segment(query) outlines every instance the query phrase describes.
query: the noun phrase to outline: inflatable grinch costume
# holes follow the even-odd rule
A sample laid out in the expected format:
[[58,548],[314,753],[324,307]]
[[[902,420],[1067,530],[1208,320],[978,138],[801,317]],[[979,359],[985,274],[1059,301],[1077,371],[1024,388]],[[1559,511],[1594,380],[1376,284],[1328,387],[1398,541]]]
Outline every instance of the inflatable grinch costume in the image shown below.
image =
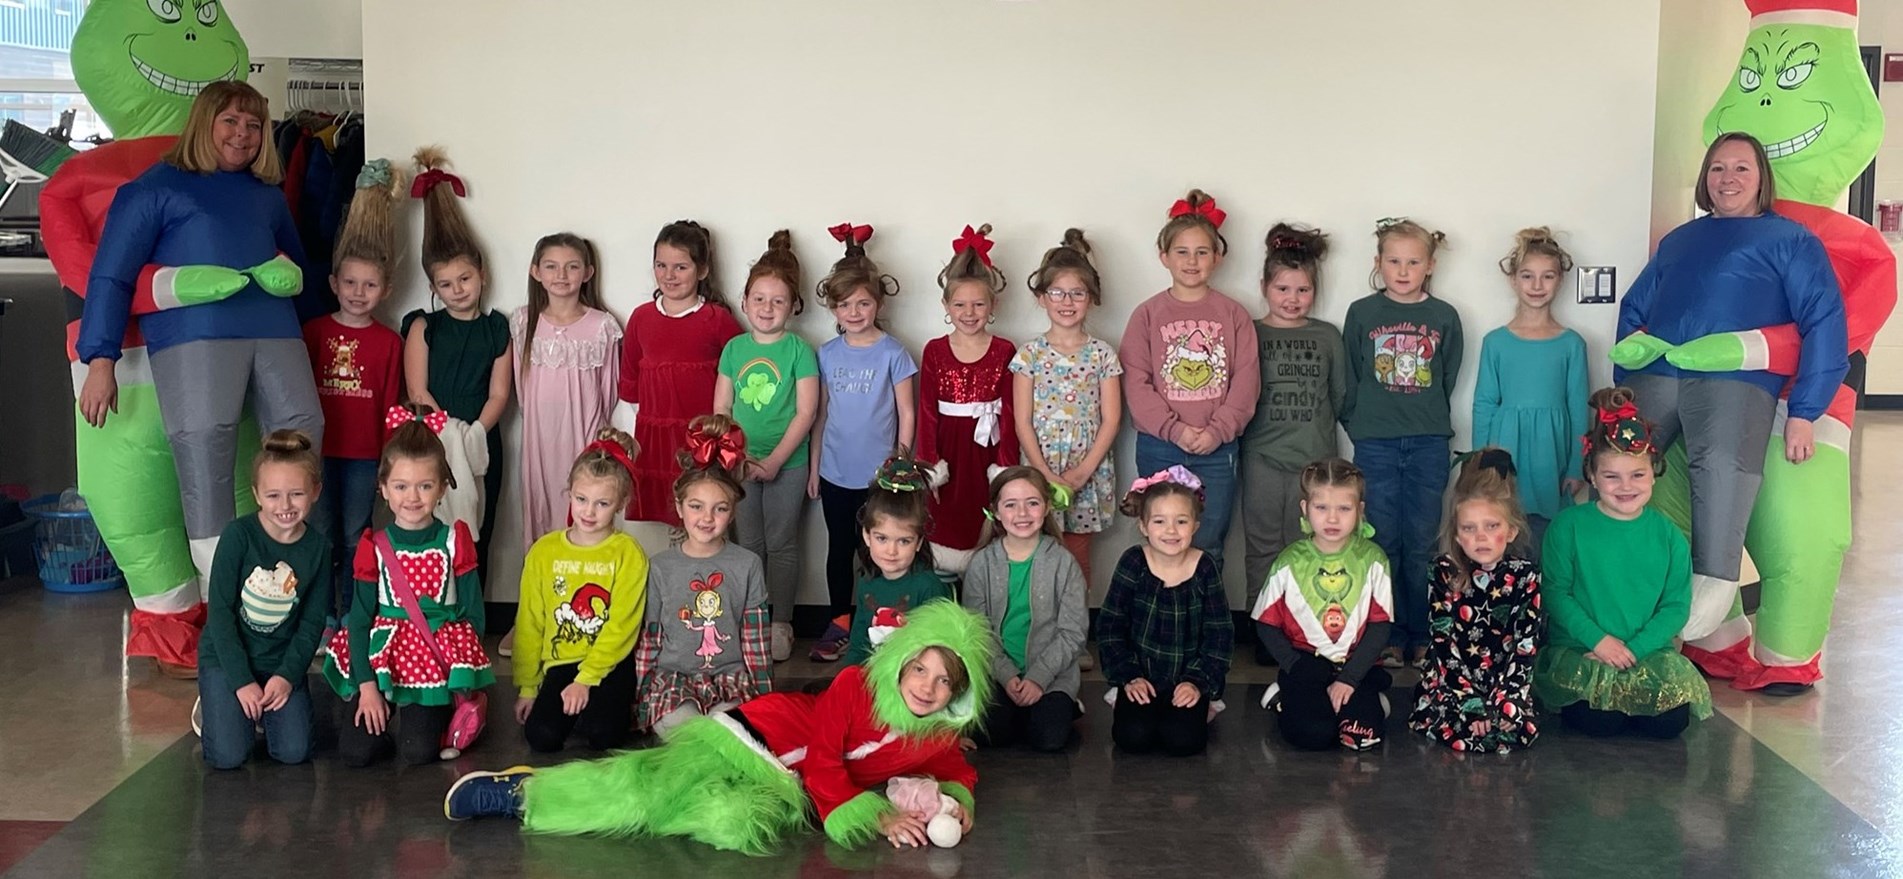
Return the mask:
[[[74,34],[72,68],[83,93],[117,139],[65,161],[43,188],[40,203],[45,246],[68,298],[67,350],[72,361],[74,393],[77,397],[88,371],[77,348],[82,314],[109,209],[120,187],[147,172],[176,141],[195,96],[212,82],[247,77],[249,49],[218,4],[151,4],[138,0],[93,0]],[[117,409],[96,429],[75,412],[78,486],[110,551],[123,571],[135,608],[126,649],[129,655],[150,656],[173,668],[195,669],[197,636],[204,618],[200,579],[188,541],[172,449],[165,434],[144,337],[136,319],[111,341],[120,349],[114,371],[118,386]],[[251,283],[242,272],[209,265],[160,265],[155,262],[140,269],[130,288],[130,315],[136,317],[226,299]],[[236,468],[231,501],[240,506],[250,503],[247,469]],[[256,438],[238,438],[243,447],[255,446]]]
[[[1708,142],[1727,132],[1748,132],[1764,143],[1776,185],[1775,213],[1804,226],[1821,241],[1841,292],[1850,367],[1842,383],[1832,386],[1825,410],[1814,419],[1815,457],[1794,464],[1786,457],[1785,424],[1791,418],[1798,381],[1787,381],[1776,411],[1760,489],[1743,540],[1761,578],[1762,598],[1754,627],[1736,593],[1696,595],[1683,651],[1710,676],[1732,680],[1734,688],[1786,695],[1804,691],[1822,677],[1819,661],[1851,532],[1849,447],[1858,393],[1872,341],[1897,302],[1895,257],[1876,229],[1833,208],[1850,183],[1868,166],[1883,138],[1883,116],[1859,56],[1856,0],[1745,0],[1753,17],[1738,69],[1704,122]],[[1669,350],[1663,358],[1685,374],[1760,371],[1788,379],[1801,376],[1801,334],[1794,323],[1703,336]],[[1669,467],[1654,502],[1683,505],[1685,467]]]

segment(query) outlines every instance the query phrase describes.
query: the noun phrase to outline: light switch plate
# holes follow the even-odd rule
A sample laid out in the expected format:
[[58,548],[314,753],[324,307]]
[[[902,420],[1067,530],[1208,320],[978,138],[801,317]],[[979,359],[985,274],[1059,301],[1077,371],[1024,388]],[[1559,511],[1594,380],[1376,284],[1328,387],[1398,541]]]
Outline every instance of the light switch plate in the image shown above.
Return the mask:
[[1611,266],[1577,266],[1576,271],[1576,295],[1578,304],[1610,304],[1616,302],[1616,269]]

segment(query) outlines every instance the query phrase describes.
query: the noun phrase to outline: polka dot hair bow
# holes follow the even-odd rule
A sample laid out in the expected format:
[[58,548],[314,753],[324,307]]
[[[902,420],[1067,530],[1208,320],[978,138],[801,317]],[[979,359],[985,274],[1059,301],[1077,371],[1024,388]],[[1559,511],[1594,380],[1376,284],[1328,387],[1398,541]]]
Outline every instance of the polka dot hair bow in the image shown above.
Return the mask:
[[417,413],[405,406],[391,406],[386,413],[386,431],[392,432],[403,425],[412,421],[422,422],[433,434],[440,434],[447,424],[448,414],[441,410],[435,410],[426,415]]

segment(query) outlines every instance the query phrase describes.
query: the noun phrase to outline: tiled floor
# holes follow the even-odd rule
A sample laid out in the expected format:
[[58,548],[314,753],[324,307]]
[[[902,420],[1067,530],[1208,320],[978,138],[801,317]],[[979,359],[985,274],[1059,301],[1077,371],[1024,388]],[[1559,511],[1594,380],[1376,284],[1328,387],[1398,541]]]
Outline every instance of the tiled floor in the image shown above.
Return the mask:
[[[1903,550],[1903,500],[1888,489],[1903,480],[1903,414],[1866,414],[1861,440],[1857,542],[1846,567],[1824,685],[1812,694],[1782,701],[1716,689],[1719,714],[1674,743],[1594,742],[1552,727],[1538,747],[1510,758],[1462,757],[1405,736],[1397,722],[1385,747],[1366,755],[1296,753],[1281,745],[1255,698],[1273,673],[1239,657],[1230,710],[1218,721],[1209,754],[1190,760],[1132,758],[1112,753],[1100,683],[1088,683],[1082,741],[1062,755],[980,752],[979,828],[957,850],[845,852],[814,837],[771,859],[748,859],[681,842],[524,838],[508,821],[453,826],[440,817],[441,791],[464,769],[505,765],[527,755],[499,703],[489,739],[461,763],[414,769],[346,770],[326,755],[303,767],[260,766],[218,775],[203,770],[185,721],[195,689],[118,658],[126,602],[122,596],[54,597],[17,584],[0,584],[0,778],[0,868],[10,876],[384,875],[405,877],[506,875],[777,876],[1146,876],[1184,873],[1284,876],[1903,876],[1903,721],[1883,694],[1903,640],[1903,615],[1892,584]],[[779,670],[785,686],[824,672],[798,659]]]

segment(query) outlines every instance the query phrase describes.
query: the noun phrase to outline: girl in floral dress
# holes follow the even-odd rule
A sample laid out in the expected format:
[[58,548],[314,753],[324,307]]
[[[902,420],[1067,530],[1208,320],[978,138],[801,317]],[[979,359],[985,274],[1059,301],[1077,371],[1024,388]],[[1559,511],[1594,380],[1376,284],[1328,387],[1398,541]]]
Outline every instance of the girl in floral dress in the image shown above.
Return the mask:
[[1088,334],[1084,324],[1091,308],[1102,303],[1100,276],[1090,260],[1090,246],[1079,229],[1067,229],[1062,244],[1049,250],[1026,283],[1051,319],[1050,330],[1027,341],[1012,360],[1015,426],[1025,461],[1043,474],[1053,487],[1069,493],[1069,507],[1060,515],[1066,548],[1074,555],[1089,585],[1091,537],[1105,529],[1115,506],[1115,480],[1111,456],[1121,417],[1121,365],[1112,346]]

